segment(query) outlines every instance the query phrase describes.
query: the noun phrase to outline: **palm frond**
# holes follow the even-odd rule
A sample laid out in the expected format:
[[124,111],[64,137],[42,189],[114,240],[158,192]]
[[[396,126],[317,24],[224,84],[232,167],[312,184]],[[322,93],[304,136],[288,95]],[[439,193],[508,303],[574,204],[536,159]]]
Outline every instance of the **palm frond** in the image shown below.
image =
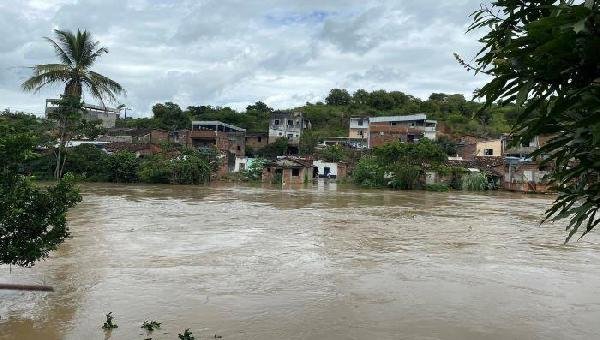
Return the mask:
[[44,37],[44,39],[50,43],[54,48],[56,54],[63,63],[67,65],[71,65],[74,63],[73,62],[67,53],[57,42],[52,39],[48,37]]
[[103,102],[104,99],[108,99],[110,101],[116,101],[116,96],[118,95],[125,94],[126,92],[119,83],[116,82],[111,79],[93,71],[88,71],[86,76],[83,81],[83,82],[90,91],[92,95],[97,99]]
[[77,47],[75,42],[76,38],[74,34],[70,31],[64,30],[59,30],[54,30],[55,34],[63,49],[72,61],[73,63],[77,63]]
[[[70,73],[63,70],[56,70],[47,70],[41,73],[37,73],[36,74],[34,70],[34,75],[27,80],[21,84],[22,90],[29,91],[38,92],[40,89],[49,84],[59,82],[65,82],[69,77]],[[41,66],[49,66],[47,65],[38,65]]]

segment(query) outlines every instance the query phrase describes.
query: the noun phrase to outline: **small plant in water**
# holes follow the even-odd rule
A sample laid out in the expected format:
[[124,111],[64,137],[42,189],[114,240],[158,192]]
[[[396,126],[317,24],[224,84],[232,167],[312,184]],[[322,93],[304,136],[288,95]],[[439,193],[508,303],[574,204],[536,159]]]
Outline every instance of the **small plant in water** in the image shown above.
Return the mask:
[[188,329],[186,329],[183,334],[180,334],[179,332],[178,336],[180,340],[194,340],[195,338],[192,334],[192,332]]
[[156,321],[144,321],[142,326],[140,327],[150,332],[154,331],[156,329],[160,328],[161,323]]
[[113,322],[114,317],[112,316],[112,312],[108,312],[110,313],[106,314],[106,320],[103,325],[102,328],[102,329],[106,330],[110,330],[116,328],[118,328],[118,325],[114,323]]

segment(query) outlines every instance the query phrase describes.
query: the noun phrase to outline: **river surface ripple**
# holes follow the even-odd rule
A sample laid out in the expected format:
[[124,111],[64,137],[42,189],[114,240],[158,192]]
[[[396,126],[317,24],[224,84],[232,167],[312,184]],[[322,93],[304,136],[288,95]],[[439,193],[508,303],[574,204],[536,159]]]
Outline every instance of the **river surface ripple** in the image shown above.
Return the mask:
[[[0,267],[0,282],[50,284],[57,290],[53,293],[0,292],[0,339],[38,340],[73,339],[143,339],[148,337],[139,327],[145,319],[162,321],[163,327],[150,336],[154,339],[177,339],[177,333],[189,327],[199,339],[220,335],[228,339],[600,339],[600,237],[593,233],[581,241],[562,246],[565,234],[563,224],[537,225],[552,197],[505,193],[437,193],[417,191],[396,192],[358,189],[321,181],[313,186],[290,189],[234,185],[190,186],[168,186],[83,184],[84,201],[68,214],[72,237],[46,260],[31,268]],[[100,328],[107,312],[112,311],[119,328],[106,335]]]

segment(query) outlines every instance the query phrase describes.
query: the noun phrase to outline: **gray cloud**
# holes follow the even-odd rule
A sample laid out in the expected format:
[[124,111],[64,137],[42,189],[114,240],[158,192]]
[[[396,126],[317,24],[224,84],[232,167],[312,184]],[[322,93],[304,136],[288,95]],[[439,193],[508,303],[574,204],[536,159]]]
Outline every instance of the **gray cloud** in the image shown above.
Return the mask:
[[321,100],[332,87],[399,90],[424,97],[433,92],[454,92],[468,95],[486,79],[467,74],[451,57],[454,51],[469,56],[477,49],[476,36],[464,35],[470,12],[479,6],[480,0],[456,0],[443,2],[430,0],[330,1],[305,0],[285,3],[277,0],[248,1],[216,0],[197,1],[193,0],[18,0],[0,5],[0,34],[4,37],[0,49],[0,106],[42,112],[45,98],[58,95],[62,90],[59,86],[34,94],[22,93],[18,86],[29,75],[25,66],[54,61],[53,51],[40,37],[51,35],[54,28],[88,29],[111,51],[98,62],[97,70],[118,81],[128,90],[128,96],[120,100],[134,108],[134,115],[148,115],[153,104],[159,101],[173,100],[181,105],[230,105],[240,109],[257,100],[262,100],[273,106],[283,108]]

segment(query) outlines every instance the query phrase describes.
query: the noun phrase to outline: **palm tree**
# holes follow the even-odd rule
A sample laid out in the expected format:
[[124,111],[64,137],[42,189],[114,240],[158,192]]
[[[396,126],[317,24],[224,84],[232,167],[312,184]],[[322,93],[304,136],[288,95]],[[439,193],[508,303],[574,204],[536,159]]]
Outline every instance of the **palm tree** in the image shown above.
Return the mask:
[[23,90],[37,92],[46,85],[60,83],[65,83],[64,95],[81,98],[84,89],[88,90],[91,95],[103,103],[106,98],[115,102],[116,96],[125,92],[119,83],[90,69],[102,54],[108,53],[108,49],[104,47],[99,47],[100,41],[93,41],[90,33],[86,30],[82,31],[78,30],[76,34],[65,30],[55,30],[56,40],[44,37],[54,48],[60,63],[54,64],[46,64],[33,66],[33,76],[22,84]]
[[92,40],[91,34],[85,30],[75,33],[65,30],[55,30],[56,40],[46,37],[45,38],[53,47],[61,63],[37,65],[32,67],[33,75],[21,85],[23,90],[36,92],[45,86],[60,83],[65,84],[64,94],[58,109],[53,114],[57,124],[57,136],[59,140],[59,146],[55,149],[56,159],[55,176],[58,180],[62,175],[66,158],[65,146],[71,138],[75,134],[81,118],[83,90],[87,90],[94,98],[99,100],[104,107],[104,100],[116,101],[116,96],[125,92],[120,84],[109,78],[91,70],[91,68],[99,57],[108,52],[107,48],[99,46],[100,42]]

